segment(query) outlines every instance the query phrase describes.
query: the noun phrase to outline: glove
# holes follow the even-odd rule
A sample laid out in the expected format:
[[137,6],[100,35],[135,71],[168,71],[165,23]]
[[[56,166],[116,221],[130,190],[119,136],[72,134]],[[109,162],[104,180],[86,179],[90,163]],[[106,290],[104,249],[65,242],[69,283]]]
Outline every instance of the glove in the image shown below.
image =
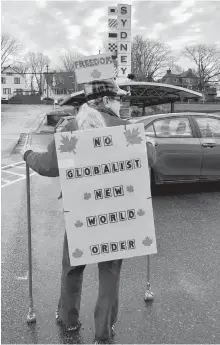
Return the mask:
[[32,147],[28,144],[26,145],[24,145],[21,150],[20,153],[22,157],[23,159],[25,154],[25,153],[30,150],[34,151],[33,150]]

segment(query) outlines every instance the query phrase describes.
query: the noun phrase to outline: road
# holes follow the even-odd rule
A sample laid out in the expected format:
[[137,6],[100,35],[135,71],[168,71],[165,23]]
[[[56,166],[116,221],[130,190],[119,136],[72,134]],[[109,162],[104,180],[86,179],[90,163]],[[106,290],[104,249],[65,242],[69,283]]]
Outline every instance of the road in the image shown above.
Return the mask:
[[[218,184],[203,184],[205,185],[161,187],[153,197],[153,201],[158,253],[151,257],[151,281],[152,289],[156,294],[155,301],[146,304],[143,299],[146,288],[146,256],[124,260],[121,277],[119,320],[116,325],[116,335],[113,342],[122,344],[147,343],[185,343],[215,344],[220,343],[219,327],[220,323],[220,256],[219,252],[220,234],[219,222],[220,188]],[[9,344],[49,344],[92,343],[94,335],[93,312],[97,295],[98,281],[97,265],[88,265],[85,270],[80,318],[83,323],[83,329],[75,336],[64,333],[53,319],[59,296],[61,267],[62,244],[64,225],[61,201],[57,199],[60,191],[59,179],[44,178],[35,173],[31,178],[32,234],[33,250],[33,292],[37,323],[28,327],[26,320],[28,310],[27,243],[26,192],[25,179],[2,188],[2,343]],[[38,136],[33,139],[34,150],[44,149],[50,140],[50,136]]]
[[26,135],[27,134],[38,128],[44,119],[47,112],[50,112],[53,108],[53,106],[43,105],[19,105],[1,104],[1,150],[2,164],[8,165],[12,162],[17,162],[21,158],[17,155],[13,155],[13,150],[16,146],[22,133],[21,139],[25,139]]

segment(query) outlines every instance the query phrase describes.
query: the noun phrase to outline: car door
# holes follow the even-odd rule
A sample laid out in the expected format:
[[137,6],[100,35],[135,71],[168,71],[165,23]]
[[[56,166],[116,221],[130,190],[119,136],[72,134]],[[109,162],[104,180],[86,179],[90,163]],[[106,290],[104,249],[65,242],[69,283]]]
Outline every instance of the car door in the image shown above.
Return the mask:
[[199,130],[202,149],[202,162],[201,175],[201,179],[208,179],[213,180],[220,179],[220,117],[216,116],[207,115],[207,116],[198,115],[193,117]]
[[189,120],[188,116],[180,116],[170,117],[165,117],[156,120],[151,124],[146,126],[145,132],[147,140],[149,164],[151,165],[156,175],[158,182],[179,181],[190,181],[199,180],[200,176],[202,157],[202,152],[200,140],[195,130],[193,123]]

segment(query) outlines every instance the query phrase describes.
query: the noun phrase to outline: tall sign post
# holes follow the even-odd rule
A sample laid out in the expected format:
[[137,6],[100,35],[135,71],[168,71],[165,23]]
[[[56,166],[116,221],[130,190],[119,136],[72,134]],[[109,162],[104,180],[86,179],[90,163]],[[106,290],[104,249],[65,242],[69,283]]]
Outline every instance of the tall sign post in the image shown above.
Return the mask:
[[117,31],[118,33],[117,38],[118,36],[117,43],[118,47],[117,51],[118,57],[118,78],[121,79],[127,78],[128,74],[131,73],[131,5],[121,4],[120,3],[117,7],[117,11],[118,15],[117,20]]
[[117,7],[115,6],[109,6],[108,9],[108,53],[109,51],[112,55],[113,60],[114,64],[115,76],[117,77],[117,33]]

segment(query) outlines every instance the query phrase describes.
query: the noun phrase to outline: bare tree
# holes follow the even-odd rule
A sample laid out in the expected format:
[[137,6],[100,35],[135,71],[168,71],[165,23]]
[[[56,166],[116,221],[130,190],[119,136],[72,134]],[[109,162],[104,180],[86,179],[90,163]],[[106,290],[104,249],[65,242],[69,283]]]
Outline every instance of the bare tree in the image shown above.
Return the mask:
[[[108,41],[105,40],[105,38],[102,42],[102,44],[101,49],[102,53],[108,53],[109,52],[108,45]],[[117,40],[116,43],[117,45]]]
[[76,77],[75,73],[74,60],[81,57],[83,55],[75,52],[67,51],[67,52],[60,56],[60,61],[61,59],[62,66],[66,72],[68,72],[71,74],[72,80],[74,86],[74,90],[77,91],[78,89]]
[[32,76],[31,85],[35,84],[40,94],[41,96],[43,92],[44,79],[44,75],[46,71],[46,67],[49,63],[50,62],[49,58],[41,53],[29,52],[26,57],[26,60],[32,74]]
[[199,85],[200,91],[204,91],[206,83],[213,80],[220,80],[220,46],[213,44],[196,44],[198,45],[186,46],[183,51],[183,55],[192,61],[196,66],[197,71],[199,79]]
[[18,38],[15,38],[9,34],[3,32],[1,35],[1,68],[2,72],[12,64],[18,59],[19,55],[22,51],[22,45]]
[[160,42],[149,39],[145,39],[141,36],[136,35],[132,41],[131,54],[131,69],[133,74],[135,74],[136,80],[141,81],[151,81],[162,76],[165,70],[166,70],[171,58],[174,59],[171,56],[171,51],[170,47]]
[[13,66],[13,68],[17,71],[22,74],[28,73],[29,69],[30,71],[30,66],[28,62],[26,61],[17,61]]
[[175,63],[176,62],[170,61],[167,65],[168,69],[170,69],[173,74],[182,74],[180,73],[184,72],[184,70],[180,65]]
[[74,72],[75,69],[74,64],[74,60],[82,56],[81,54],[69,51],[60,56],[61,61],[63,66],[65,70],[66,71],[71,73]]

